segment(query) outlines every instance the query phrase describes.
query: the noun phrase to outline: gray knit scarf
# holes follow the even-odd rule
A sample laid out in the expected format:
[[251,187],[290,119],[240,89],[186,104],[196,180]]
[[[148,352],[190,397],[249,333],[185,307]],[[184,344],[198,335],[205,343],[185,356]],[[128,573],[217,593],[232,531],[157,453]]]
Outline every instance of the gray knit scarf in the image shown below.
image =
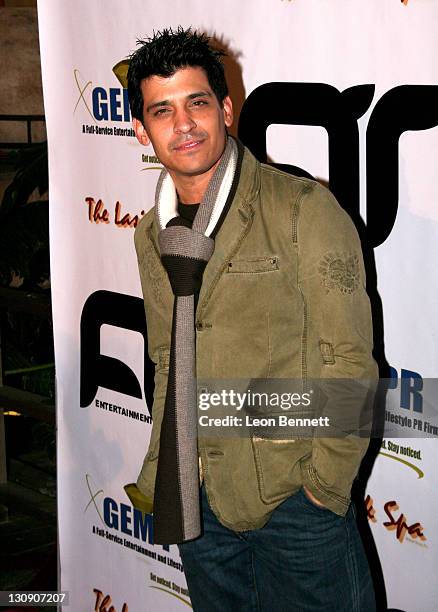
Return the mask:
[[207,188],[206,192],[197,212],[191,229],[179,223],[176,191],[172,180],[166,169],[162,171],[156,188],[156,217],[159,229],[159,244],[162,263],[166,270],[175,297],[174,302],[168,382],[160,438],[160,444],[154,498],[154,543],[173,544],[196,538],[201,534],[197,432],[197,412],[195,334],[195,299],[201,287],[203,272],[214,250],[214,239],[210,237],[219,221],[229,195],[236,170],[238,154],[236,142],[229,136],[224,152]]

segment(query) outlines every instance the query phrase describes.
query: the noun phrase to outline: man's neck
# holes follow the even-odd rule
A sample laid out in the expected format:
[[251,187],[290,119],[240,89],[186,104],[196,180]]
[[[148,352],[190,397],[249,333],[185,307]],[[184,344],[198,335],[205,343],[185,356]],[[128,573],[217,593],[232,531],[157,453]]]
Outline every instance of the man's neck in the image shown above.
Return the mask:
[[192,204],[201,202],[206,190],[212,174],[209,172],[201,176],[191,177],[172,177],[174,181],[175,186],[178,196],[180,202],[184,204]]
[[179,201],[184,204],[192,204],[201,202],[207,189],[209,182],[213,175],[221,159],[220,157],[215,164],[207,171],[200,175],[188,176],[180,175],[176,175],[171,171],[169,169],[169,174],[171,175],[178,195]]

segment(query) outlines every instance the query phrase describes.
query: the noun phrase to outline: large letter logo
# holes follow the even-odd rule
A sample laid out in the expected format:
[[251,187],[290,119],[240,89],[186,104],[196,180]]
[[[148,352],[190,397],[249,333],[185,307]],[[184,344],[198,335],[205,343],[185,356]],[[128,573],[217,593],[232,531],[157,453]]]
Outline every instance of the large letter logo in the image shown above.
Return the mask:
[[[266,131],[270,124],[304,125],[321,126],[326,129],[329,139],[329,167],[330,189],[341,204],[354,220],[359,215],[359,135],[357,119],[363,115],[371,104],[375,89],[374,85],[361,85],[349,88],[342,92],[330,85],[322,83],[297,83],[275,82],[261,85],[249,95],[242,109],[239,122],[238,136],[261,162],[267,162]],[[295,167],[289,170],[301,176],[310,176],[307,172]]]
[[384,94],[377,103],[371,115],[367,130],[367,226],[372,228],[372,240],[374,247],[382,244],[390,234],[396,219],[399,196],[399,139],[402,133],[409,130],[425,130],[438,126],[438,86],[426,85],[402,85],[394,88]]
[[103,324],[112,325],[141,333],[144,339],[144,392],[148,406],[152,407],[154,365],[149,358],[147,352],[147,332],[143,302],[140,298],[123,294],[101,290],[90,295],[84,305],[81,318],[81,361],[80,404],[82,408],[91,404],[97,392],[99,386],[141,399],[143,394],[139,382],[133,371],[123,362],[115,358],[100,354],[100,329]]
[[[289,83],[275,82],[261,85],[250,94],[243,106],[239,122],[239,137],[260,161],[267,162],[266,131],[270,124],[280,124],[321,126],[326,129],[329,139],[329,182],[331,191],[358,226],[362,225],[359,219],[359,138],[357,121],[370,106],[376,88],[372,84],[354,86],[341,92],[331,85],[320,83]],[[398,189],[399,175],[399,139],[402,133],[409,130],[425,130],[438,126],[438,85],[403,85],[394,88],[384,94],[377,103],[369,119],[366,142],[367,236],[369,244],[374,247],[383,243],[390,235],[396,219],[399,195]],[[282,166],[286,170],[300,176],[311,176],[304,170],[294,166]]]

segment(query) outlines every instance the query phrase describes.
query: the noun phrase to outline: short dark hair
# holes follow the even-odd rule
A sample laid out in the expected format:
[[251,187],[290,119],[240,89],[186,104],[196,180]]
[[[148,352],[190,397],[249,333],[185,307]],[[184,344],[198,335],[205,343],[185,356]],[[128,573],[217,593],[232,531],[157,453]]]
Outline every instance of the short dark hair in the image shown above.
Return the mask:
[[142,45],[130,57],[128,73],[128,93],[132,117],[138,119],[143,123],[143,97],[140,85],[142,80],[154,75],[165,77],[171,77],[179,68],[192,67],[202,67],[206,73],[209,84],[221,105],[228,93],[228,89],[221,57],[226,54],[218,49],[213,48],[210,43],[210,38],[189,28],[184,30],[180,25],[175,32],[170,28],[155,32],[151,38],[144,40],[137,40],[137,44]]

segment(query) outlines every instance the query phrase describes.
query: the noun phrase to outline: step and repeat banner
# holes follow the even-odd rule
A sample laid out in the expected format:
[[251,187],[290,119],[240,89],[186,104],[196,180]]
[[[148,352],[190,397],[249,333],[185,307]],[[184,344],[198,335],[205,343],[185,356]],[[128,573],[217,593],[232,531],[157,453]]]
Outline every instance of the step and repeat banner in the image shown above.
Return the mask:
[[227,52],[227,75],[238,116],[232,130],[262,160],[301,168],[327,184],[356,221],[371,248],[365,253],[376,328],[376,353],[392,377],[385,417],[396,426],[383,441],[364,494],[367,526],[374,542],[385,584],[389,609],[416,612],[435,611],[437,596],[438,529],[435,517],[438,489],[436,424],[427,417],[426,383],[435,376],[438,364],[437,335],[438,184],[436,177],[438,126],[438,4],[432,0],[336,0],[223,0],[219,3],[130,0],[122,3],[115,0],[39,0],[38,8],[45,107],[49,143],[52,288],[57,375],[59,536],[62,589],[70,591],[70,607],[76,612],[102,610],[126,611],[187,609],[190,601],[177,548],[153,545],[152,517],[134,509],[124,487],[136,480],[151,430],[150,406],[151,364],[147,358],[144,314],[133,239],[134,226],[152,205],[160,164],[151,148],[140,147],[133,134],[122,63],[136,47],[136,40],[168,26],[193,26],[212,35]]

